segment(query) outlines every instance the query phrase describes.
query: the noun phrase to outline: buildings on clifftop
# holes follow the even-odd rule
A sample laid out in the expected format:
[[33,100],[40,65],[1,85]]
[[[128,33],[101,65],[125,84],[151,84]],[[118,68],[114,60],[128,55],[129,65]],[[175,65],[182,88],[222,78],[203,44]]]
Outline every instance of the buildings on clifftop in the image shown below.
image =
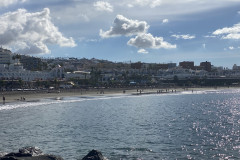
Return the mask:
[[87,80],[92,79],[92,81],[108,84],[117,82],[126,84],[137,79],[141,83],[146,83],[159,82],[162,80],[171,80],[175,79],[184,80],[200,78],[200,79],[233,78],[240,78],[240,66],[234,65],[233,69],[229,69],[221,67],[214,67],[209,61],[201,62],[199,66],[196,66],[193,61],[187,61],[179,62],[179,66],[175,63],[148,63],[138,62],[134,63],[130,62],[113,62],[105,60],[94,59],[88,59],[84,58],[80,59],[74,58],[63,58],[47,59],[49,58],[41,59],[36,57],[32,57],[24,55],[17,55],[6,49],[0,48],[0,80],[20,80],[28,82],[37,81],[44,81],[59,80],[63,81],[80,80]]
[[31,81],[38,80],[47,80],[60,77],[59,74],[60,73],[62,74],[63,71],[62,70],[60,67],[52,69],[51,71],[32,71],[24,69],[22,64],[20,63],[20,59],[19,55],[14,54],[9,50],[1,48],[0,49],[0,79],[5,80],[21,80],[29,82]]

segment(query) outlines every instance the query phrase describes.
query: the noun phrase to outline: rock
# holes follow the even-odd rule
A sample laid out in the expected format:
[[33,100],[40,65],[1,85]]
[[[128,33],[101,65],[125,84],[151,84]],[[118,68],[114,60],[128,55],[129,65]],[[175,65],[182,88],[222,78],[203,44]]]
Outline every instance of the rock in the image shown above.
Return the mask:
[[49,155],[40,155],[42,156],[28,157],[4,157],[0,158],[0,160],[64,160],[60,157]]
[[2,160],[18,160],[16,158],[12,157],[2,157],[4,158],[0,158]]
[[4,152],[0,152],[0,157],[3,157],[8,154]]
[[82,160],[105,160],[105,159],[100,151],[94,150],[90,151]]
[[19,149],[19,153],[22,154],[30,154],[32,156],[36,156],[43,155],[43,152],[37,147],[26,147]]
[[31,154],[27,154],[26,152],[26,154],[22,153],[12,153],[14,152],[10,153],[4,156],[7,157],[31,157]]
[[60,157],[52,155],[44,154],[43,153],[39,148],[35,147],[25,147],[18,150],[20,151],[17,153],[10,153],[3,156],[1,157],[0,155],[0,160],[64,160]]

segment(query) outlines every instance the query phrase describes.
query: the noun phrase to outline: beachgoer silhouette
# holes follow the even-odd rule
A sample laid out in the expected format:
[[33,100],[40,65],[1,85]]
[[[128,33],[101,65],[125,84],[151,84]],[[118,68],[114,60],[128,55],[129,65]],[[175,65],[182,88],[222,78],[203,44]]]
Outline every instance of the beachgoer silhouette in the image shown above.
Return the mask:
[[6,100],[4,95],[3,98],[3,104],[5,104],[5,100]]

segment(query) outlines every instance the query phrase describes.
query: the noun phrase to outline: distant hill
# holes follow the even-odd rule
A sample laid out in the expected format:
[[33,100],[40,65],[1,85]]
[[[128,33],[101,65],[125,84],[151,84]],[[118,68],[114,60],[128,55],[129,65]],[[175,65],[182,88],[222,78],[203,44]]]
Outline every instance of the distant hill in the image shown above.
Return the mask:
[[47,70],[48,65],[45,61],[44,63],[41,58],[34,57],[25,55],[21,55],[20,59],[20,63],[22,63],[24,68],[25,69],[33,71],[38,71]]

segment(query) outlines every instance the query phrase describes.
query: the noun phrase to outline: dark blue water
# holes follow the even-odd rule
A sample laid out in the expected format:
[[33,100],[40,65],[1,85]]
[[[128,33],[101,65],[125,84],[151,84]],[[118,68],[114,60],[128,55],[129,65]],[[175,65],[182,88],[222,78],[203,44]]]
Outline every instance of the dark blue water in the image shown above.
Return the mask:
[[0,152],[8,152],[15,151],[24,146],[39,146],[44,152],[62,156],[66,160],[82,159],[90,150],[95,149],[99,150],[110,160],[122,160],[126,159],[130,160],[177,159],[240,159],[240,90],[226,90],[224,91],[216,91],[206,92],[157,95],[111,97],[85,98],[77,97],[65,98],[59,101],[47,99],[39,102],[35,102],[19,104],[9,104],[4,106],[0,106]]

